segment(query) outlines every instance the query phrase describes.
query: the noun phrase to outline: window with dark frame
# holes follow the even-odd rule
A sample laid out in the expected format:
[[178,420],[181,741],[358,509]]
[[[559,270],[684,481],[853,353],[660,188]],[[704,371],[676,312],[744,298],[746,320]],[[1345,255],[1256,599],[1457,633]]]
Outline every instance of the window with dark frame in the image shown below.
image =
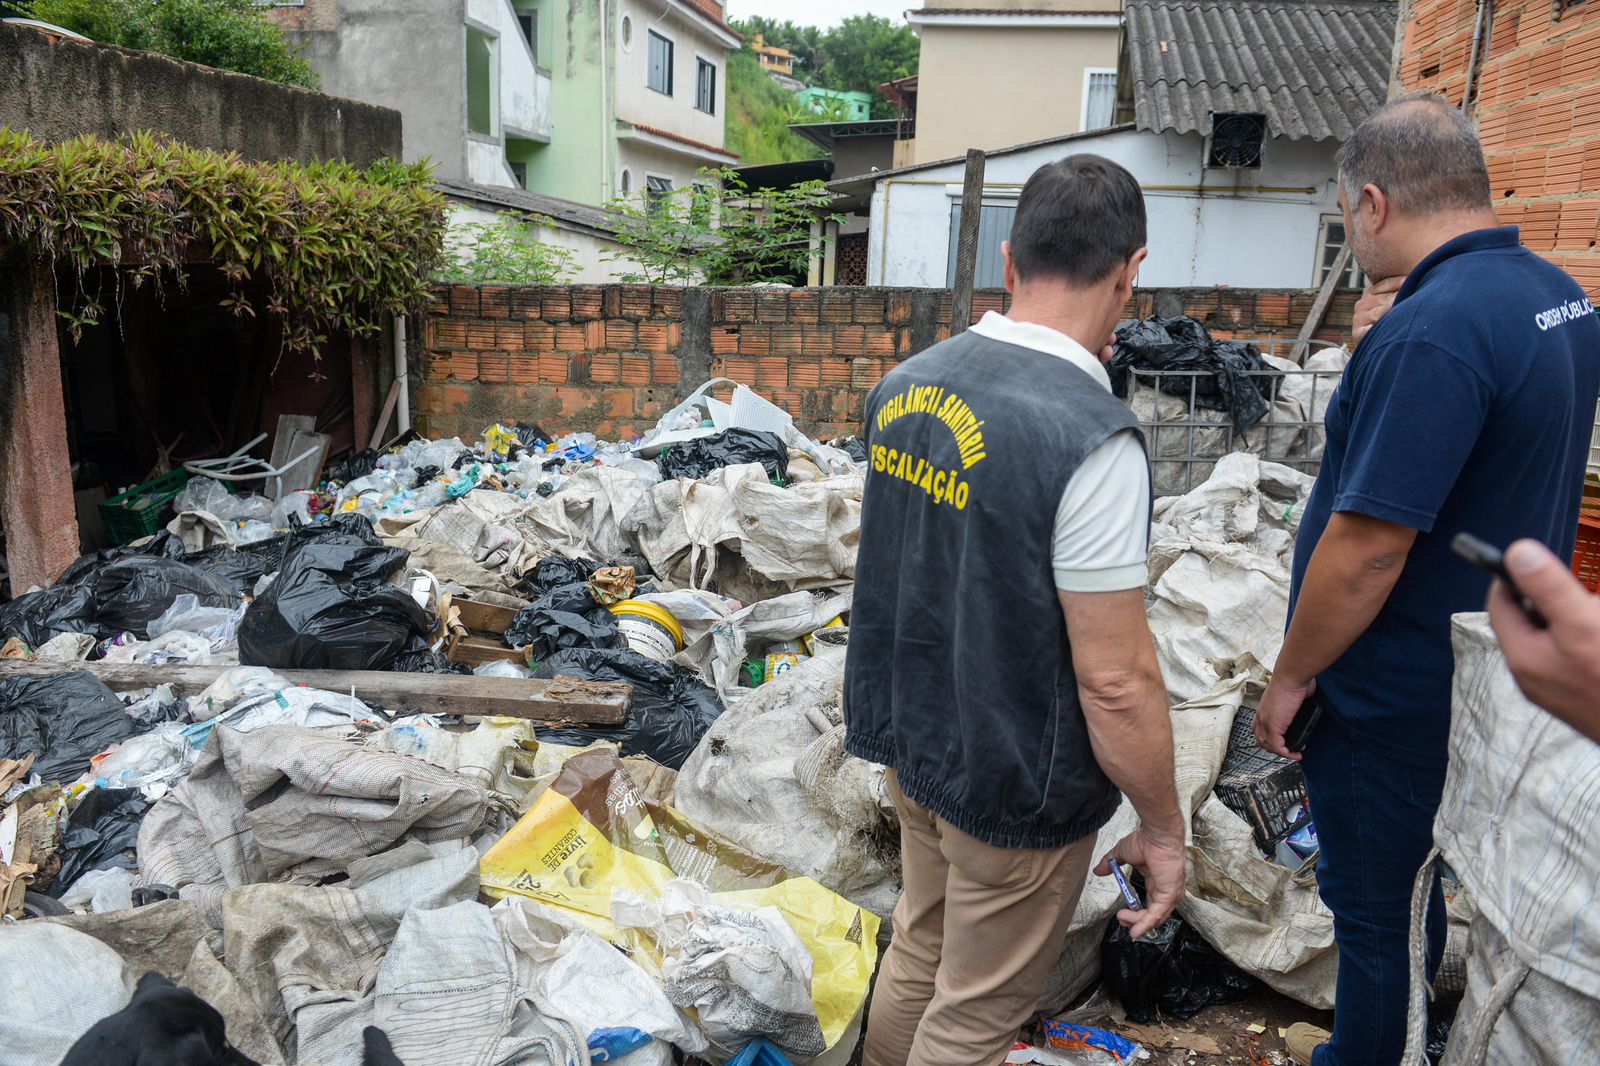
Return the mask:
[[649,88],[669,96],[673,95],[674,42],[652,31],[648,31],[648,68],[647,83]]
[[673,191],[673,183],[671,178],[647,175],[644,193],[649,210],[653,213],[660,213],[665,207]]
[[[1323,216],[1321,240],[1319,244],[1315,284],[1318,288],[1324,283],[1346,242],[1346,235],[1342,215]],[[1349,261],[1345,275],[1340,288],[1361,288],[1363,284],[1360,268],[1353,255]]]
[[516,15],[522,33],[537,64],[538,60],[538,12],[536,8],[531,10],[517,10]]
[[518,187],[524,189],[528,189],[528,165],[526,161],[508,161],[509,168]]
[[695,108],[709,114],[715,114],[716,106],[716,87],[717,69],[715,65],[703,59],[697,59],[696,97]]

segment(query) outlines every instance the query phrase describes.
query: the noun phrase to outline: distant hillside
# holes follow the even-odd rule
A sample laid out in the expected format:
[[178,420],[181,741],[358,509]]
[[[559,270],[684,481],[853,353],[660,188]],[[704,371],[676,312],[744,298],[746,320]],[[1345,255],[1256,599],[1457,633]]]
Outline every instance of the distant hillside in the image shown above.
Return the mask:
[[816,146],[790,131],[786,126],[795,119],[796,104],[792,95],[773,82],[760,68],[757,58],[748,46],[729,56],[727,67],[727,108],[726,143],[729,149],[739,155],[743,165],[757,165],[817,158],[824,154]]

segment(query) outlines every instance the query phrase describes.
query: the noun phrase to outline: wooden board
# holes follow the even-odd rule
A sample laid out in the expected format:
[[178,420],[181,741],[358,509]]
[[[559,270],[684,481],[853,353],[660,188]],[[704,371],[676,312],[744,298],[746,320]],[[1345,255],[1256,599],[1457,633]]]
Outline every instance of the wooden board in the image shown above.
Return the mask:
[[[506,716],[567,725],[617,725],[625,722],[631,709],[633,687],[568,678],[529,680],[442,674],[402,673],[375,671],[278,670],[291,683],[355,696],[389,711],[403,710],[470,716]],[[0,660],[0,680],[15,676],[51,676],[87,669],[114,691],[134,691],[169,683],[180,697],[196,695],[216,681],[229,666],[154,666],[97,662],[69,664]]]
[[456,609],[458,621],[468,630],[468,634],[448,642],[446,652],[451,661],[474,667],[498,661],[524,661],[524,656],[506,643],[503,635],[512,623],[517,612],[509,608],[497,605],[452,598],[451,606]]

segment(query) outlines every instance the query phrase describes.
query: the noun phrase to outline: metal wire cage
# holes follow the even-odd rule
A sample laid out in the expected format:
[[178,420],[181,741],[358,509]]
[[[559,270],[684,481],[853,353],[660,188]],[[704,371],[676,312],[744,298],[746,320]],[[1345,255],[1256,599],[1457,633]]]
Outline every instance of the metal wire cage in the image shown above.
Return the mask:
[[[1201,383],[1215,376],[1209,371],[1170,371],[1130,368],[1127,402],[1145,429],[1157,496],[1185,494],[1208,479],[1217,460],[1232,452],[1246,449],[1267,461],[1283,464],[1314,476],[1318,471],[1325,442],[1323,423],[1328,403],[1343,373],[1337,369],[1273,369],[1246,372],[1268,404],[1266,416],[1240,434],[1229,411],[1202,406]],[[1270,342],[1251,342],[1268,351]]]

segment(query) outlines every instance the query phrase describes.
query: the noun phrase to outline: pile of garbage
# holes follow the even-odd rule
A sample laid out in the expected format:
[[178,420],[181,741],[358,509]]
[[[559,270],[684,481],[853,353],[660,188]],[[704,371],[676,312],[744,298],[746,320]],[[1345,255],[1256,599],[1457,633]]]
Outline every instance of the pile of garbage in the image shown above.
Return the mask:
[[[749,388],[717,401],[708,383],[641,440],[616,445],[500,422],[475,442],[409,440],[344,462],[315,490],[268,501],[192,483],[168,529],[145,543],[86,555],[53,586],[0,606],[1,654],[33,665],[0,673],[0,901],[6,917],[43,916],[0,928],[0,992],[19,1007],[0,1019],[0,1040],[23,1063],[52,1063],[97,1021],[170,990],[138,980],[153,971],[200,995],[235,1046],[261,1063],[356,1063],[376,1030],[402,1062],[849,1062],[899,881],[898,826],[882,768],[846,755],[841,697],[864,475],[857,442],[817,443]],[[1266,984],[1315,1007],[1331,1007],[1335,966],[1331,918],[1314,891],[1314,824],[1293,764],[1266,763],[1242,738],[1281,641],[1293,542],[1312,479],[1244,452],[1220,459],[1205,485],[1158,503],[1151,555],[1150,618],[1172,699],[1180,797],[1192,825],[1190,894],[1169,924],[1138,945],[1118,936],[1116,886],[1091,876],[1040,1008],[1049,1019],[1015,1061],[1068,1061],[1045,1045],[1128,1053],[1104,1018],[1061,1013],[1099,981],[1129,1018],[1194,1011]],[[467,676],[623,683],[634,692],[624,724],[554,725],[473,715]],[[458,713],[421,713],[303,684],[312,669],[462,674]],[[107,666],[211,668],[203,688],[173,681],[115,693],[98,676]],[[75,992],[43,1005],[50,988],[5,976],[58,971]],[[1125,803],[1100,836],[1106,850],[1136,821]]]

